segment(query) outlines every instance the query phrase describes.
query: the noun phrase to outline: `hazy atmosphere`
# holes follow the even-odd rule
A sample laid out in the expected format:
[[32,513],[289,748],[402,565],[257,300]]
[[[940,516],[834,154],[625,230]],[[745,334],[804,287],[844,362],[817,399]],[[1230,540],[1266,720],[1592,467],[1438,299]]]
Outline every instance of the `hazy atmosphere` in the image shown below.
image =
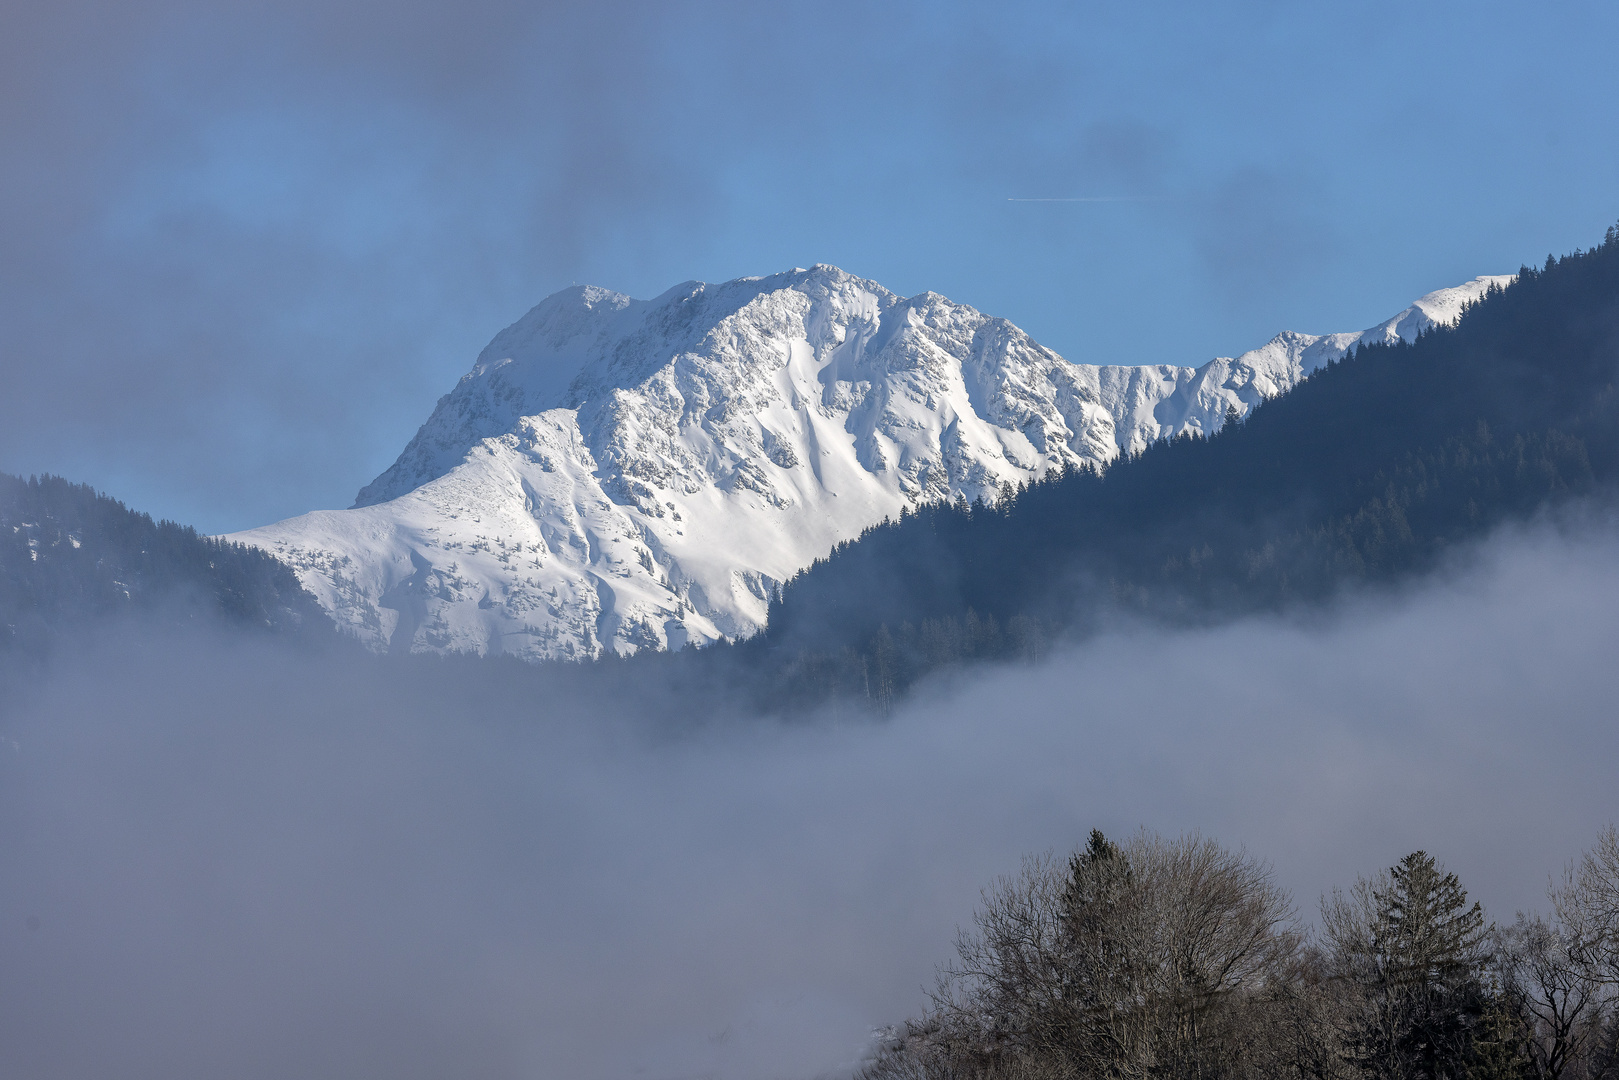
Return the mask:
[[0,1075],[10,1080],[1619,1080],[1619,82],[1615,4],[891,3],[0,0]]
[[423,677],[401,687],[378,662],[321,661],[190,640],[108,644],[62,662],[44,686],[9,687],[0,776],[0,1042],[18,1075],[161,1077],[806,1077],[852,1067],[875,1027],[914,1012],[989,878],[1015,869],[1022,854],[1071,847],[1086,831],[1199,830],[1268,859],[1308,920],[1322,894],[1421,846],[1439,855],[1501,920],[1520,907],[1544,909],[1546,887],[1613,816],[1618,555],[1605,514],[1507,531],[1409,594],[1354,597],[1333,615],[1177,633],[1122,628],[1029,670],[1015,667],[924,688],[885,724],[809,721],[675,732],[616,713],[657,714],[657,702],[557,700],[533,674]]
[[1608,50],[1619,23],[1611,4],[1146,5],[745,3],[234,3],[11,2],[0,6],[0,365],[0,469],[60,473],[211,533],[249,528],[317,508],[342,507],[387,464],[491,336],[545,296],[577,280],[648,298],[685,279],[720,280],[830,262],[908,296],[929,289],[1013,322],[1076,363],[1196,363],[1258,346],[1283,328],[1318,333],[1367,327],[1427,292],[1584,244],[1611,221],[1619,152],[1608,138],[1619,84]]

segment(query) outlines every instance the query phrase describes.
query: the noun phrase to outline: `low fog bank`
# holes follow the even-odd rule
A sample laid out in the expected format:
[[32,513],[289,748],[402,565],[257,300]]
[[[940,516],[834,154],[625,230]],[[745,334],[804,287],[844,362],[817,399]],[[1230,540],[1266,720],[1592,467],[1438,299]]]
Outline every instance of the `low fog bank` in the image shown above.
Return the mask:
[[1118,630],[1041,663],[934,681],[882,723],[721,724],[675,733],[657,723],[669,706],[657,693],[602,702],[507,664],[410,665],[292,654],[230,639],[122,637],[6,685],[0,718],[0,1073],[34,1077],[803,1077],[847,1072],[875,1026],[912,1013],[984,884],[1030,851],[1075,846],[1093,825],[1111,833],[1197,830],[1268,857],[1306,915],[1321,892],[1424,847],[1450,866],[1498,919],[1541,903],[1546,881],[1619,814],[1615,792],[1619,531],[1607,521],[1503,532],[1448,573],[1403,596],[1350,600],[1314,621],[1256,620],[1204,631]]

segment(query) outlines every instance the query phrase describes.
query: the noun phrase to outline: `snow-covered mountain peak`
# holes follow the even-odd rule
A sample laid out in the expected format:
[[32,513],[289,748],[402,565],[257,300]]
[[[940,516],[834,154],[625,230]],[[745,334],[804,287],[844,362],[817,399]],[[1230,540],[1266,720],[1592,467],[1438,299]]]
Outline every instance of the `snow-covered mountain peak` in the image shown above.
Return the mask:
[[614,390],[646,389],[662,372],[665,385],[712,366],[697,358],[720,358],[732,368],[775,363],[779,350],[742,347],[781,342],[783,333],[800,330],[816,352],[841,344],[852,328],[860,340],[874,335],[883,315],[900,299],[881,286],[831,266],[820,265],[765,277],[744,278],[718,284],[687,281],[646,302],[594,286],[575,286],[548,297],[492,340],[453,391],[446,396],[393,465],[358,494],[354,506],[363,507],[393,499],[453,469],[476,442],[509,431],[519,418],[558,408],[601,407]]
[[1077,365],[1035,342],[1017,326],[928,291],[906,299],[833,265],[719,283],[687,282],[645,301],[589,285],[556,292],[497,335],[388,470],[363,489],[349,511],[318,512],[233,537],[269,549],[290,563],[339,623],[378,648],[509,652],[531,658],[667,647],[746,634],[760,627],[774,586],[868,526],[928,499],[982,498],[1066,464],[1098,466],[1180,431],[1210,432],[1360,343],[1414,336],[1506,278],[1486,278],[1434,293],[1366,332],[1331,335],[1281,334],[1257,350],[1197,367]]

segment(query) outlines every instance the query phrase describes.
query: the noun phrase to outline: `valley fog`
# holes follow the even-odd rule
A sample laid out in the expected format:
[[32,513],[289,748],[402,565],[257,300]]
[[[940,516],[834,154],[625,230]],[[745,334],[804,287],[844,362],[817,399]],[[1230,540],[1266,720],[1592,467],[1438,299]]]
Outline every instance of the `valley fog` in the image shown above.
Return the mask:
[[913,1014],[985,885],[1031,852],[1075,847],[1093,826],[1111,835],[1195,830],[1266,857],[1306,918],[1322,893],[1423,847],[1446,863],[1498,921],[1543,904],[1546,882],[1619,815],[1615,790],[1619,550],[1611,517],[1504,531],[1410,593],[1351,598],[1309,621],[1265,619],[1192,632],[1125,626],[1028,667],[982,669],[928,683],[883,721],[834,717],[667,728],[668,696],[649,688],[591,700],[517,664],[413,665],[306,655],[219,635],[161,639],[133,632],[35,671],[8,674],[0,720],[0,1067],[32,1077],[807,1077],[845,1074],[859,1063],[873,1027]]

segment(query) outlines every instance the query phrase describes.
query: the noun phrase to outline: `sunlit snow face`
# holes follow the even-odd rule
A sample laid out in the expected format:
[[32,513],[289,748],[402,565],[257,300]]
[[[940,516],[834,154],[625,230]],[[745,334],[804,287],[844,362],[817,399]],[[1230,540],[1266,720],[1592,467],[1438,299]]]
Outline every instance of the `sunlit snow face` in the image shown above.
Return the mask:
[[[0,468],[64,473],[206,531],[238,529],[346,501],[387,463],[493,330],[548,292],[589,281],[645,297],[686,278],[722,279],[826,260],[878,278],[906,295],[930,288],[1014,320],[1075,361],[1190,364],[1257,344],[1281,328],[1355,328],[1432,287],[1594,240],[1610,218],[1614,148],[1585,136],[1603,125],[1615,78],[1602,50],[1619,16],[1597,4],[1552,20],[1502,4],[1462,33],[1449,5],[1402,12],[1397,34],[1385,10],[1362,5],[1178,4],[1097,14],[1085,5],[784,4],[630,5],[401,0],[382,17],[372,0],[118,3],[9,4],[0,15],[0,67],[10,108],[0,109],[0,228],[10,269],[0,292],[0,352],[10,367],[0,410]],[[1324,46],[1353,54],[1362,79],[1298,78],[1278,95],[1275,72]],[[1369,148],[1389,140],[1391,115],[1417,130],[1397,171]],[[1493,71],[1537,70],[1504,108]],[[1581,148],[1565,169],[1536,167],[1568,146]]]
[[1434,293],[1366,332],[1323,335],[1282,333],[1257,350],[1191,367],[1094,366],[1070,363],[1009,323],[929,292],[907,300],[833,266],[714,284],[687,281],[646,302],[589,286],[564,289],[496,336],[389,468],[363,488],[350,511],[321,511],[231,536],[285,560],[340,626],[376,651],[505,653],[527,659],[572,658],[736,640],[762,628],[774,590],[842,542],[926,502],[997,500],[1007,489],[1068,467],[1100,469],[1162,437],[1213,431],[1363,342],[1408,336],[1454,315],[1493,278]]
[[1498,918],[1539,903],[1546,880],[1614,814],[1609,773],[1619,747],[1609,707],[1619,685],[1608,651],[1619,627],[1611,525],[1577,539],[1538,530],[1496,538],[1476,565],[1403,596],[1354,602],[1308,625],[1266,620],[1183,634],[1123,628],[1035,667],[992,670],[923,690],[885,723],[847,716],[787,727],[752,722],[670,732],[671,690],[586,699],[517,665],[419,668],[290,657],[227,641],[119,644],[62,661],[46,681],[8,684],[0,745],[0,1057],[15,1075],[316,1077],[819,1075],[856,1059],[872,1026],[910,1015],[985,883],[1030,851],[1073,846],[1089,831],[1198,830],[1269,859],[1307,916],[1319,894],[1421,847],[1441,857]]

